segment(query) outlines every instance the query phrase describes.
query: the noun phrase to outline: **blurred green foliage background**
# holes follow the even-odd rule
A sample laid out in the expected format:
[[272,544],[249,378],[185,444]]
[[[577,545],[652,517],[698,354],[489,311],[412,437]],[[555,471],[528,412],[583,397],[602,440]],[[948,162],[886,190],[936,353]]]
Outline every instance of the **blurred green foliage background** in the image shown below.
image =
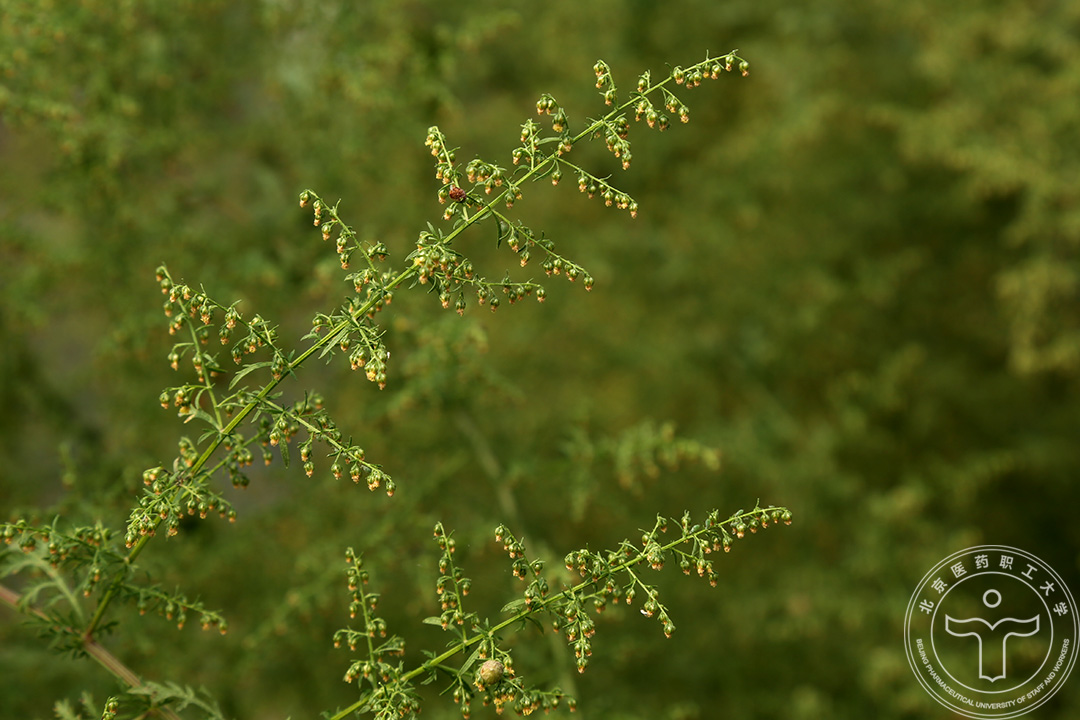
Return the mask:
[[[391,623],[413,653],[443,647],[444,637],[419,621],[434,612],[434,521],[454,529],[479,608],[492,615],[519,590],[491,533],[503,521],[555,567],[569,549],[610,547],[665,514],[783,503],[795,511],[795,525],[754,535],[720,560],[720,589],[670,571],[659,576],[679,631],[670,640],[636,611],[613,606],[601,621],[590,671],[578,677],[561,639],[528,632],[514,638],[519,672],[576,693],[583,718],[949,718],[918,685],[903,656],[902,625],[908,597],[925,571],[951,552],[979,543],[1018,545],[1048,561],[1080,592],[1080,530],[1075,520],[1080,461],[1080,5],[1062,0],[1004,0],[976,5],[930,0],[493,2],[285,0],[0,2],[0,513],[123,524],[143,469],[170,460],[184,425],[156,403],[161,388],[175,383],[152,270],[164,260],[174,276],[281,324],[284,337],[300,338],[314,313],[347,293],[334,255],[295,200],[306,186],[334,199],[361,236],[382,239],[399,262],[427,221],[441,216],[424,135],[438,123],[467,160],[475,154],[504,164],[541,92],[553,93],[578,125],[601,112],[590,67],[602,57],[627,91],[644,68],[658,74],[737,47],[752,69],[682,93],[692,118],[661,136],[633,127],[634,169],[613,179],[643,205],[636,221],[566,187],[532,187],[514,209],[597,277],[593,292],[551,281],[545,305],[447,313],[430,296],[400,294],[386,314],[391,382],[381,393],[340,361],[307,369],[288,392],[321,389],[338,420],[400,484],[392,501],[330,478],[272,466],[234,499],[242,513],[235,527],[210,520],[152,544],[139,563],[231,619],[225,639],[125,611],[108,647],[145,677],[205,686],[236,718],[305,717],[353,702],[356,689],[339,681],[351,654],[331,649],[330,633],[347,622],[343,547],[363,549]],[[0,628],[0,716],[48,718],[54,701],[89,690],[102,700],[113,686],[100,667],[55,658],[6,610]],[[668,468],[653,447],[670,422],[677,437],[722,451],[719,474],[700,461]],[[516,261],[478,232],[466,248],[496,275]],[[1075,718],[1080,692],[1075,677],[1036,717]],[[454,718],[457,709],[433,692],[424,715]],[[613,159],[596,152],[592,170],[617,173]]]

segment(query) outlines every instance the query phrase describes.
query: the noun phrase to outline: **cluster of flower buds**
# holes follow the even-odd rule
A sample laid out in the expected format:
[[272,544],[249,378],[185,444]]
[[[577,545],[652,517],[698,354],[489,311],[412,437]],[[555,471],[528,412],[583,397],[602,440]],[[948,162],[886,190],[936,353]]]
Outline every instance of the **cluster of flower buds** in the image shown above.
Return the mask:
[[203,520],[212,512],[217,512],[223,517],[228,517],[231,507],[227,501],[209,488],[208,477],[202,474],[197,478],[192,478],[186,469],[179,469],[172,473],[168,473],[161,466],[143,471],[143,483],[155,497],[159,497],[171,490],[180,490],[183,507],[189,517],[197,514]]
[[456,548],[455,540],[444,530],[441,522],[434,527],[434,537],[442,553],[438,565],[440,575],[436,583],[436,595],[440,605],[439,625],[445,630],[452,626],[463,627],[468,621],[470,628],[475,628],[479,620],[474,613],[465,613],[463,607],[463,598],[468,594],[471,587],[471,580],[464,575],[463,569],[455,565],[453,558]]
[[615,101],[617,96],[616,91],[616,87],[609,66],[602,60],[598,60],[594,65],[593,69],[596,76],[596,88],[600,91],[606,105],[612,105]]
[[[202,520],[210,513],[217,512],[223,517],[227,517],[231,508],[228,502],[211,489],[206,475],[191,477],[187,468],[174,464],[178,469],[172,473],[166,473],[163,467],[152,467],[143,473],[143,483],[156,498],[172,491],[179,491],[182,500],[177,503],[177,508],[182,502],[187,515],[192,516],[197,512]],[[241,446],[241,450],[247,449]]]
[[559,105],[553,96],[545,92],[536,103],[536,110],[538,115],[552,115],[559,109]]
[[682,123],[689,123],[689,108],[672,93],[665,88],[664,93],[665,102],[664,109],[673,114],[677,115]]
[[[637,91],[633,97],[634,116],[637,121],[644,119],[650,128],[656,128],[662,131],[670,126],[669,115],[677,116],[682,123],[689,122],[689,108],[676,96],[666,88],[662,88],[664,101],[662,109],[657,107],[647,95],[654,89],[649,72],[645,72],[638,79]],[[717,58],[709,58],[688,68],[677,66],[673,68],[669,77],[676,84],[688,88],[698,87],[705,79],[716,79],[725,71],[730,72],[736,63],[743,76],[749,75],[749,64],[733,53]]]
[[447,184],[458,184],[457,172],[454,166],[456,151],[446,146],[446,138],[437,126],[431,126],[429,130],[424,144],[429,148],[432,156],[436,158],[436,179],[440,180]]
[[[509,705],[520,715],[528,715],[540,708],[548,712],[558,707],[564,699],[573,710],[574,701],[557,688],[550,690],[542,690],[526,685],[514,671],[513,658],[506,652],[490,644],[481,648],[479,656],[485,660],[472,673],[472,685],[480,693],[484,706],[494,705],[497,714],[501,714],[504,708]],[[453,695],[455,702],[460,704],[463,718],[470,717],[470,700],[473,694],[473,690],[458,677]]]
[[[572,283],[580,277],[586,290],[591,290],[594,284],[594,278],[582,267],[556,253],[554,241],[542,236],[537,238],[531,229],[519,223],[515,225],[501,225],[500,242],[505,241],[510,249],[518,255],[521,267],[525,267],[532,257],[533,251],[540,250],[547,256],[541,265],[547,276],[563,274]],[[503,280],[504,294],[509,295],[511,304],[536,290],[538,301],[543,302],[547,294],[541,286],[530,283],[511,283],[508,278]]]
[[656,128],[662,132],[671,126],[668,116],[656,110],[651,101],[645,97],[639,99],[635,106],[635,120],[639,121],[644,118],[650,128]]
[[6,545],[16,544],[25,553],[34,552],[40,543],[45,543],[48,550],[48,560],[53,569],[67,563],[77,567],[91,566],[89,576],[95,584],[100,579],[100,570],[95,565],[106,560],[113,562],[122,560],[107,548],[112,535],[110,530],[99,523],[94,526],[77,527],[67,532],[61,532],[52,527],[33,525],[21,517],[13,522],[0,523],[0,540]]
[[321,395],[312,393],[295,402],[288,408],[280,407],[269,401],[262,401],[266,411],[261,417],[258,438],[264,448],[264,463],[268,465],[272,462],[273,457],[269,450],[272,447],[278,447],[284,460],[288,463],[289,454],[288,445],[302,428],[308,430],[308,438],[300,444],[301,460],[304,464],[305,473],[310,477],[313,472],[313,464],[311,460],[311,450],[313,441],[317,439],[326,441],[339,448],[343,447],[338,442],[341,434],[325,409]]
[[520,135],[521,147],[515,149],[512,153],[512,160],[514,165],[524,164],[533,167],[539,155],[540,129],[539,125],[531,119],[527,119],[522,126]]
[[189,614],[198,614],[201,629],[205,631],[215,627],[222,635],[227,634],[228,626],[227,621],[219,613],[207,610],[200,601],[191,601],[181,593],[168,593],[156,587],[138,589],[135,605],[141,615],[153,612],[177,624],[178,629],[183,627]]
[[353,662],[346,672],[343,679],[350,683],[361,678],[369,683],[375,690],[362,710],[373,713],[377,718],[416,718],[421,709],[420,699],[410,684],[401,680],[399,668],[381,660],[358,660]]
[[736,64],[742,76],[746,77],[749,73],[749,63],[737,55],[734,51],[718,58],[708,59],[685,69],[679,66],[674,67],[671,73],[671,78],[678,84],[690,87],[697,87],[706,79],[718,79],[723,72],[731,72]]
[[666,560],[666,553],[664,549],[656,539],[654,534],[649,534],[642,537],[644,560],[648,562],[651,569],[656,570],[662,570]]
[[563,632],[568,643],[573,650],[575,658],[575,665],[579,673],[583,673],[587,667],[592,653],[592,638],[596,633],[595,622],[585,610],[581,596],[576,593],[570,593],[565,602],[555,609],[556,616],[553,622],[553,631],[557,632]]
[[610,575],[611,567],[598,553],[591,552],[584,550],[576,550],[567,554],[564,560],[567,570],[576,572],[582,577],[595,582]]
[[665,637],[670,638],[675,630],[675,626],[670,617],[666,607],[660,602],[658,594],[654,586],[644,586],[644,591],[646,594],[641,611],[642,615],[649,618],[655,617],[662,627]]
[[342,444],[329,432],[318,437],[318,439],[327,441],[333,448],[331,455],[333,459],[330,471],[337,480],[347,474],[353,482],[357,484],[364,479],[369,490],[373,491],[383,487],[388,496],[392,497],[396,491],[396,485],[392,477],[379,467],[365,460],[365,454],[363,449],[357,446],[346,446]]
[[637,218],[638,204],[627,194],[618,190],[605,181],[579,168],[578,181],[579,192],[586,193],[590,199],[598,195],[604,200],[605,206],[628,210],[632,218]]
[[652,570],[662,570],[672,545],[661,543],[661,536],[667,532],[668,520],[662,516],[658,515],[652,530],[642,535],[641,541],[642,549],[634,552],[630,546],[624,546],[623,554],[630,556],[630,564],[622,563],[631,579],[625,590],[625,601],[628,605],[632,603],[639,589],[644,592],[644,599],[641,610],[642,615],[649,618],[656,618],[661,624],[665,636],[670,637],[676,629],[665,606],[660,602],[656,587],[642,583],[629,565],[644,561],[648,563]]
[[[228,448],[228,454],[225,460],[225,466],[233,486],[240,488],[249,486],[249,478],[244,472],[245,468],[250,467],[254,461],[253,453],[245,443]],[[269,454],[264,451],[264,463],[266,463]]]
[[[555,138],[543,137],[537,122],[527,119],[520,128],[521,145],[512,152],[512,164],[523,169],[509,173],[496,165],[474,157],[461,171],[455,164],[455,149],[448,147],[446,138],[437,126],[430,127],[424,142],[436,159],[436,178],[443,183],[437,194],[440,203],[448,205],[443,217],[448,220],[463,214],[452,237],[474,218],[497,216],[500,223],[504,220],[495,213],[479,213],[470,217],[467,209],[483,207],[478,195],[462,189],[459,177],[463,174],[476,190],[489,194],[506,185],[499,199],[511,208],[522,195],[521,182],[547,177],[557,185],[563,174],[559,158],[573,147],[576,138],[568,134],[567,113],[550,94],[544,93],[536,103],[537,115],[550,116]],[[676,68],[671,77],[654,86],[649,71],[641,75],[631,99],[591,125],[589,132],[604,141],[609,151],[628,169],[632,160],[628,120],[623,110],[634,107],[636,120],[645,119],[651,126],[663,129],[670,125],[667,112],[687,122],[689,110],[665,85],[670,82],[691,86],[726,69],[739,58],[732,53],[727,56],[711,58],[688,69]],[[463,313],[467,303],[461,287],[467,283],[455,273],[454,266],[462,261],[459,255],[446,249],[427,248],[423,238],[415,253],[410,257],[420,270],[417,276],[421,283],[435,282],[441,304]],[[577,171],[579,190],[592,198],[600,195],[607,206],[629,211],[631,217],[637,217],[638,205],[628,194],[617,189],[604,180],[571,163],[570,167]],[[565,273],[570,281],[582,276],[587,289],[593,285],[593,279],[575,264],[550,252],[543,269],[550,275]],[[617,103],[617,93],[610,67],[600,59],[594,66],[597,87],[608,106]],[[478,303],[496,309],[500,302],[486,282],[474,281]],[[526,241],[519,245],[511,244],[523,267],[527,264],[535,244]],[[655,107],[650,97],[658,88],[664,92],[663,108]],[[542,147],[553,140],[559,141],[555,152],[545,154]],[[511,302],[521,298],[520,292],[509,292]],[[364,278],[358,278],[357,288],[368,281]],[[526,284],[518,288],[530,292],[531,288]],[[544,296],[537,288],[537,298],[542,301]]]
[[437,291],[440,303],[445,308],[453,307],[459,314],[463,314],[467,306],[464,294],[465,287],[472,287],[475,291],[479,306],[488,306],[494,312],[501,304],[499,289],[511,305],[535,292],[538,300],[543,301],[543,287],[531,282],[514,282],[505,277],[502,281],[494,282],[476,276],[471,262],[449,246],[438,232],[425,231],[420,233],[415,252],[409,256],[418,271],[418,283],[423,284],[432,284]]
[[387,627],[384,619],[376,615],[380,595],[367,590],[370,578],[368,571],[364,568],[362,559],[351,547],[346,550],[346,573],[348,589],[351,599],[349,610],[351,619],[361,615],[363,621],[360,630],[349,628],[337,630],[333,637],[334,647],[340,647],[345,643],[352,651],[362,644],[370,650],[368,659],[354,661],[344,676],[347,683],[360,677],[371,680],[373,684],[389,682],[397,676],[398,669],[384,661],[389,656],[403,656],[405,648],[403,640],[397,636],[387,638]]
[[468,720],[471,716],[471,700],[473,696],[473,691],[469,688],[467,684],[458,679],[455,683],[454,689],[452,693],[452,698],[455,704],[459,705],[459,709],[463,720]]
[[265,447],[277,447],[287,445],[300,430],[296,414],[285,410],[277,412],[277,417],[272,420],[267,414],[261,418],[260,433],[260,439]]
[[152,492],[139,497],[139,506],[133,509],[129,517],[124,543],[130,548],[142,537],[153,537],[158,527],[164,523],[169,537],[178,533],[182,516],[198,514],[204,519],[208,513],[216,511],[222,518],[234,522],[237,516],[235,509],[219,495],[209,489],[209,477],[204,473],[192,478],[187,471],[179,469],[179,458],[172,474],[161,474],[164,470],[156,468],[146,471],[143,477],[144,484],[151,488]]
[[418,270],[417,278],[420,284],[434,283],[450,292],[460,289],[461,285],[473,279],[474,273],[472,263],[446,243],[441,235],[428,231],[422,231],[419,236],[416,246],[416,251],[409,256],[413,264]]
[[570,712],[576,711],[576,700],[564,693],[558,688],[548,691],[531,688],[521,692],[514,704],[514,710],[519,715],[528,715],[538,710],[542,710],[545,715],[560,707],[561,703],[565,701]]
[[526,557],[524,544],[514,536],[503,524],[496,528],[495,535],[496,542],[502,543],[503,549],[512,561],[511,570],[513,575],[518,579],[530,581],[524,593],[524,602],[526,607],[530,609],[540,606],[550,591],[549,583],[543,575],[544,564],[542,560],[536,559],[531,561]]
[[360,250],[366,258],[369,268],[374,268],[373,260],[385,260],[388,252],[385,243],[366,241],[362,245],[358,242],[355,231],[338,216],[337,206],[329,206],[311,190],[304,190],[300,196],[300,206],[305,207],[310,203],[313,208],[315,226],[320,227],[323,240],[329,240],[336,228],[338,233],[335,243],[335,249],[342,269],[349,269],[350,259],[356,251]]
[[[174,284],[164,267],[159,267],[156,274],[162,293],[168,295],[163,307],[165,316],[169,319],[168,328],[170,335],[177,335],[188,322],[194,342],[181,342],[174,345],[167,358],[173,370],[178,370],[181,357],[191,351],[191,363],[200,383],[205,384],[208,364],[212,375],[216,375],[217,363],[214,357],[203,352],[199,347],[208,343],[210,335],[209,325],[213,322],[215,311],[220,307],[202,292],[198,292],[184,284]],[[193,323],[196,318],[201,324]],[[226,331],[223,324],[222,332]]]
[[[635,122],[644,119],[649,127],[657,129],[662,132],[670,126],[669,117],[656,107],[646,93],[650,90],[648,72],[639,79],[639,90],[633,101]],[[679,116],[682,122],[689,122],[689,109],[666,88],[662,88],[665,100],[663,109]],[[642,90],[643,85],[648,86],[646,90]]]
[[[368,319],[374,319],[375,315],[382,310],[393,301],[393,292],[382,285],[367,288],[363,306],[367,310],[366,315]],[[370,376],[369,380],[375,381]],[[357,312],[354,308],[353,313]]]
[[721,551],[730,552],[734,540],[744,538],[747,532],[754,533],[774,523],[790,524],[792,517],[791,512],[785,508],[770,507],[766,508],[756,507],[748,512],[739,511],[727,519],[720,519],[716,510],[710,513],[703,524],[693,523],[688,513],[680,520],[681,545],[690,545],[690,551],[684,550],[681,546],[675,550],[680,558],[680,569],[687,575],[694,573],[707,579],[714,588],[718,583],[718,576],[714,569],[712,561],[705,557],[711,553]]
[[[387,381],[387,368],[390,354],[383,343],[377,328],[362,319],[365,314],[370,321],[377,312],[393,301],[393,294],[381,284],[368,289],[367,297],[364,301],[354,298],[347,299],[339,311],[332,315],[317,314],[312,321],[312,330],[308,337],[319,336],[324,329],[330,328],[330,336],[324,339],[323,356],[336,349],[347,355],[352,370],[364,369],[367,379],[384,389]],[[361,271],[350,276],[354,283],[360,283],[356,288],[359,292],[375,273],[371,271]],[[332,345],[324,344],[332,340]]]
[[543,269],[547,275],[558,275],[563,274],[569,282],[574,282],[580,277],[582,278],[584,287],[586,291],[590,291],[594,287],[595,279],[580,266],[560,256],[557,256],[552,259],[545,260],[542,264]]
[[501,187],[504,183],[506,178],[506,170],[499,166],[474,157],[465,167],[465,176],[469,182],[489,195],[497,188]]
[[536,107],[538,115],[546,115],[552,117],[552,130],[561,135],[563,141],[560,145],[559,150],[559,154],[563,154],[561,151],[569,152],[571,145],[569,136],[566,134],[568,127],[568,119],[565,110],[561,108],[554,98],[550,95],[545,93],[538,101]]
[[[159,405],[167,410],[173,404],[178,410],[178,415],[185,416],[193,412],[196,394],[200,393],[204,388],[197,386],[186,385],[181,387],[167,388],[159,394]],[[178,362],[179,353],[175,347],[169,357],[171,364]]]
[[342,352],[348,354],[351,369],[355,370],[363,368],[367,379],[371,382],[377,383],[380,389],[384,389],[387,381],[387,363],[390,358],[390,354],[383,343],[380,336],[376,335],[372,330],[362,325],[353,325],[356,340],[346,335],[339,340],[338,346]]
[[[265,327],[265,323],[260,316],[255,316],[251,323],[244,323],[244,328],[248,331],[245,337],[234,343],[231,352],[231,357],[235,364],[241,364],[244,354],[254,354],[258,349],[271,342],[276,335],[276,331]],[[261,331],[267,328],[273,335],[264,336]],[[229,337],[222,341],[227,342]]]
[[238,310],[234,307],[230,307],[225,310],[223,321],[219,328],[219,337],[220,343],[224,345],[230,342],[233,333],[238,323],[242,322],[242,317]]
[[[687,575],[695,572],[715,586],[718,580],[711,561],[704,556],[715,551],[728,551],[733,541],[729,528],[738,537],[777,522],[791,523],[791,512],[785,508],[757,506],[749,512],[740,511],[726,519],[720,519],[717,511],[711,511],[704,524],[695,524],[686,513],[679,523],[681,536],[667,541],[662,536],[668,531],[669,519],[658,515],[653,528],[642,534],[640,548],[624,541],[619,551],[604,555],[586,550],[570,552],[565,559],[567,569],[576,572],[586,580],[558,609],[561,616],[554,627],[558,632],[561,622],[567,631],[568,642],[573,643],[588,639],[589,635],[578,623],[582,622],[582,599],[592,597],[596,612],[602,612],[609,600],[617,603],[621,599],[631,605],[640,590],[645,596],[641,611],[644,616],[659,620],[666,637],[674,632],[675,626],[667,610],[660,601],[655,587],[642,583],[632,568],[645,562],[654,570],[661,570],[672,553],[679,558],[680,569]],[[587,647],[575,646],[579,670],[587,663]],[[598,588],[589,595],[583,594],[589,585]]]
[[192,325],[192,331],[198,343],[179,343],[172,348],[168,358],[173,369],[178,369],[180,357],[190,349],[192,353],[192,364],[200,383],[205,384],[207,368],[212,376],[220,371],[214,356],[202,352],[198,346],[208,343],[210,333],[209,326],[214,320],[215,311],[221,310],[225,313],[217,334],[221,344],[232,342],[234,332],[238,325],[247,330],[246,336],[235,342],[231,354],[234,361],[239,365],[244,354],[251,354],[264,345],[276,347],[277,330],[257,315],[249,322],[245,322],[236,307],[224,307],[200,291],[196,291],[184,284],[174,283],[164,267],[158,267],[157,276],[162,292],[168,296],[165,306],[165,315],[170,318],[169,327],[170,334],[176,334],[183,326],[185,318],[198,319],[201,325]]
[[502,282],[488,284],[483,298],[479,298],[479,304],[483,305],[485,300],[494,312],[499,305],[499,298],[493,290],[496,286],[500,287],[503,294],[508,298],[508,302],[512,305],[535,293],[538,302],[543,302],[546,296],[546,290],[541,286],[531,282],[511,282],[508,278],[504,278]]
[[629,123],[625,116],[620,115],[611,121],[605,121],[602,128],[596,132],[595,137],[604,139],[608,150],[615,158],[620,159],[623,170],[628,170],[632,159],[631,146],[628,140],[629,130]]

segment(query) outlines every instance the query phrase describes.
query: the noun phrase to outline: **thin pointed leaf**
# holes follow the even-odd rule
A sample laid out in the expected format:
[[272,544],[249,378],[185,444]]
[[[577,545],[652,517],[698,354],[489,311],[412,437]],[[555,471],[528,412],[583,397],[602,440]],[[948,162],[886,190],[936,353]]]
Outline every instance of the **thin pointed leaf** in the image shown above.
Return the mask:
[[263,367],[268,367],[272,364],[269,360],[248,365],[234,375],[229,385],[229,390],[233,389],[242,378],[253,371]]

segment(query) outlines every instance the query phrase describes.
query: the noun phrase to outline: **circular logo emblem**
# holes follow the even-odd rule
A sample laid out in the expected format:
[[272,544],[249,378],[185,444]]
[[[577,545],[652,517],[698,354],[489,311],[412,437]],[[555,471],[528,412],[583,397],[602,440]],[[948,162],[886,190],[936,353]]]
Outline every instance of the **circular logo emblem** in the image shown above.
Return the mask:
[[1057,572],[1032,554],[1008,546],[986,545],[960,551],[942,560],[925,575],[912,596],[905,615],[905,649],[910,666],[923,687],[942,705],[969,718],[1013,718],[1033,710],[1051,698],[1065,681],[1076,661],[1079,620],[1075,600]]

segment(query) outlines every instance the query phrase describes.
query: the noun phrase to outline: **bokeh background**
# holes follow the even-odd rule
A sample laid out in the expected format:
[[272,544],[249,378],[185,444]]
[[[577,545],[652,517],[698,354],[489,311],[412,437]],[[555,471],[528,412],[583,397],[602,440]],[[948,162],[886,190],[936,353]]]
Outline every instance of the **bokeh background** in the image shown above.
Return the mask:
[[[205,687],[234,718],[310,717],[356,699],[341,677],[352,654],[331,648],[330,634],[347,623],[343,548],[363,549],[392,628],[408,640],[411,661],[446,639],[420,619],[434,613],[435,520],[455,531],[480,612],[493,615],[519,590],[492,533],[503,521],[555,567],[569,549],[611,547],[663,514],[782,504],[795,512],[795,524],[758,533],[721,558],[719,589],[671,570],[658,576],[678,629],[671,639],[635,611],[613,606],[601,619],[591,669],[580,677],[560,639],[529,632],[510,637],[522,674],[575,692],[583,718],[950,718],[918,685],[904,657],[902,624],[907,600],[924,573],[947,554],[977,543],[1012,544],[1039,555],[1080,591],[1076,480],[1080,471],[1080,4],[1049,0],[1010,0],[973,4],[929,0],[472,2],[4,1],[0,18],[0,513],[122,525],[144,468],[171,461],[184,426],[156,403],[161,388],[175,384],[153,271],[163,261],[175,276],[280,324],[284,338],[300,338],[314,313],[335,306],[347,292],[334,255],[295,200],[306,186],[333,200],[361,236],[383,240],[399,262],[423,226],[441,215],[424,134],[438,123],[465,159],[478,155],[505,164],[541,92],[554,94],[577,124],[602,112],[590,68],[602,57],[627,91],[638,76],[738,48],[752,69],[682,93],[692,120],[661,135],[634,126],[634,169],[613,179],[642,203],[636,221],[564,186],[529,188],[514,210],[594,274],[594,291],[552,281],[547,303],[454,315],[425,294],[400,293],[383,317],[393,361],[382,393],[342,362],[307,368],[288,392],[323,390],[332,414],[400,484],[394,499],[279,464],[254,474],[235,525],[209,520],[150,546],[139,563],[231,619],[226,638],[122,610],[108,647],[145,677]],[[0,612],[0,716],[52,718],[54,702],[88,691],[103,700],[114,687],[100,667],[51,655],[8,609]],[[517,261],[480,231],[462,246],[496,276]],[[1080,705],[1076,678],[1032,717],[1074,718]],[[433,687],[424,716],[455,717],[457,709]],[[619,173],[609,156],[583,153],[597,174]],[[719,473],[701,454],[719,448]],[[684,462],[665,462],[676,445]]]

